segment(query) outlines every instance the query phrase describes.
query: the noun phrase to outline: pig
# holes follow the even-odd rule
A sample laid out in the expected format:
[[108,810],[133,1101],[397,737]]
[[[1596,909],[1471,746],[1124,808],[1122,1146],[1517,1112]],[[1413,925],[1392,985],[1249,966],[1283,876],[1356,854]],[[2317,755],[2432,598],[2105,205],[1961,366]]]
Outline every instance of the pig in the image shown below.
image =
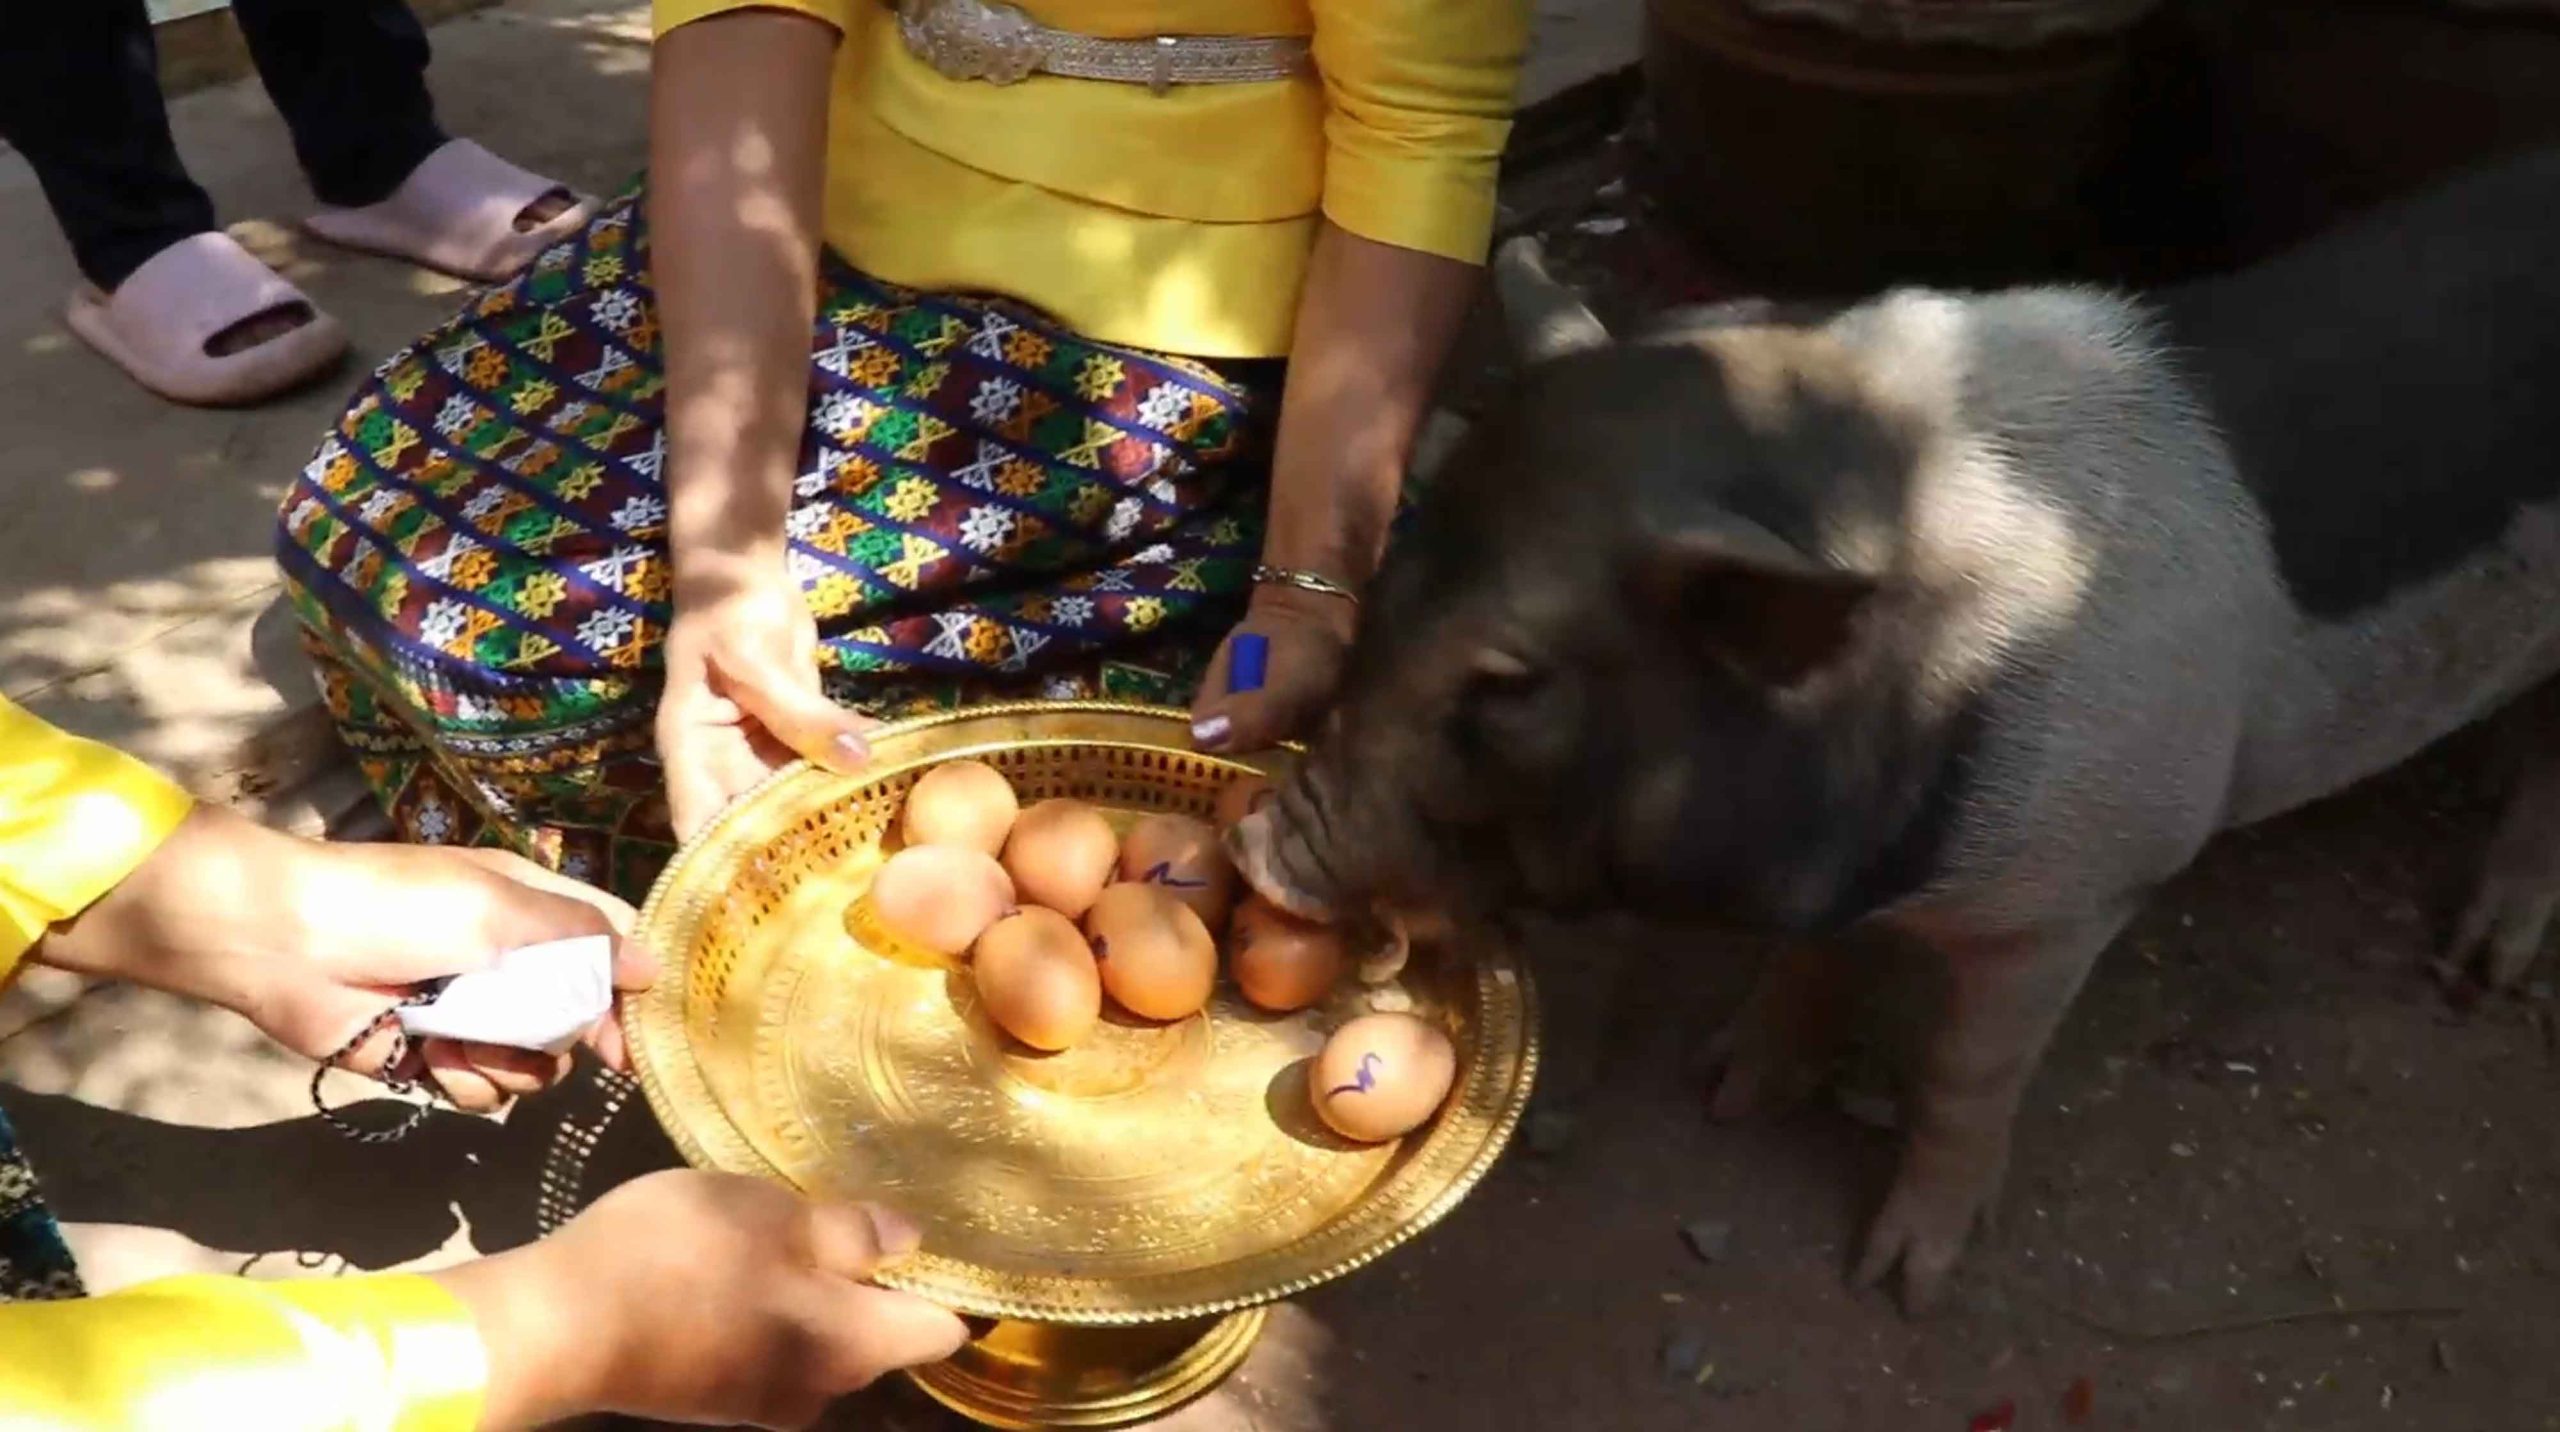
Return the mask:
[[[1811,1090],[1867,934],[1917,945],[1944,975],[1945,1002],[1912,1071],[1898,1168],[1852,1264],[1857,1284],[1899,1276],[1906,1307],[1929,1306],[2000,1189],[2022,1091],[2090,968],[2152,890],[2187,866],[2212,836],[2337,791],[2530,694],[2560,669],[2560,273],[2549,238],[2560,203],[2560,152],[2475,171],[2255,267],[2141,297],[2073,285],[1958,293],[1913,288],[1806,310],[1751,303],[1669,313],[1619,342],[1518,243],[1497,257],[1496,289],[1526,359],[1429,488],[1373,583],[1336,704],[1277,797],[1229,833],[1236,863],[1265,898],[1315,918],[1374,905],[1438,909],[1488,928],[1569,930],[1603,918],[1766,935],[1777,950],[1725,1035],[1713,1113],[1733,1118]],[[2535,732],[2453,948],[2492,985],[2513,984],[2536,954],[2560,893],[2560,750]]]

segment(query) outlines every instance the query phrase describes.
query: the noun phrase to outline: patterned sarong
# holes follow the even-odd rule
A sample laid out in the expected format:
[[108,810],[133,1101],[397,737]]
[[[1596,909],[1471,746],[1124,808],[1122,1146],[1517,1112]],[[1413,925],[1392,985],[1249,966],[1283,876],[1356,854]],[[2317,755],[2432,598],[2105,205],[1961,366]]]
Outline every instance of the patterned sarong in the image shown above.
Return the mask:
[[[400,833],[417,842],[502,844],[638,900],[672,851],[649,723],[668,608],[662,366],[640,206],[628,195],[588,228],[376,370],[284,500],[279,557],[333,717]],[[1259,544],[1268,417],[1277,405],[1277,365],[1210,365],[1088,341],[1006,302],[900,291],[830,260],[813,338],[807,428],[789,531],[789,560],[820,623],[824,674],[837,700],[882,717],[1011,695],[1100,696],[1181,704],[1241,602]]]
[[19,1148],[5,1112],[0,1112],[0,1302],[64,1299],[82,1296],[82,1286],[70,1253],[53,1218],[42,1200],[34,1174]]

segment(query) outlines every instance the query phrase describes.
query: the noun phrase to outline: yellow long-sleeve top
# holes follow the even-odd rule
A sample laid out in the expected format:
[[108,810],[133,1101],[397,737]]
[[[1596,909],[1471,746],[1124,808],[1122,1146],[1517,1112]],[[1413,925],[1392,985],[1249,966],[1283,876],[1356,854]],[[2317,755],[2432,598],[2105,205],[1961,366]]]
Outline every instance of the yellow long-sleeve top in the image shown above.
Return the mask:
[[[486,1352],[466,1312],[439,1284],[419,1276],[379,1276],[285,1283],[206,1277],[173,1278],[85,1302],[0,1305],[0,1430],[105,1429],[128,1432],[255,1426],[263,1432],[444,1432],[478,1425]],[[79,913],[143,861],[191,809],[187,796],[152,770],[106,747],[67,736],[0,697],[0,983],[51,924]]]
[[853,264],[875,277],[910,287],[1005,294],[1050,313],[1089,338],[1205,358],[1265,358],[1285,355],[1318,215],[1363,238],[1471,263],[1483,260],[1495,219],[1495,180],[1530,30],[1528,0],[1017,0],[1034,21],[1097,38],[1216,35],[1308,37],[1315,70],[1285,82],[1175,86],[1160,95],[1140,85],[1036,75],[1012,85],[946,78],[908,50],[886,0],[653,0],[658,32],[741,8],[786,9],[812,15],[840,32],[827,145],[826,239]]

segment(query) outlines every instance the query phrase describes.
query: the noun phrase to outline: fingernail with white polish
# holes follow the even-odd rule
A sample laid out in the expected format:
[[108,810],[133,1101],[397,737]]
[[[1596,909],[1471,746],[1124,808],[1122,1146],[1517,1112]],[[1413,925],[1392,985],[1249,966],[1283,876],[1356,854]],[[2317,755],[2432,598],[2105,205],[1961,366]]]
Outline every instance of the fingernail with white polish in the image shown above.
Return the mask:
[[891,1209],[874,1205],[864,1209],[875,1229],[875,1240],[881,1254],[888,1259],[902,1258],[919,1248],[923,1240],[923,1230],[910,1217]]
[[858,766],[868,762],[870,750],[866,742],[857,734],[846,732],[833,737],[832,746],[837,758],[853,766]]
[[1231,733],[1231,721],[1223,715],[1194,721],[1192,732],[1196,745],[1205,748],[1214,748],[1225,743]]

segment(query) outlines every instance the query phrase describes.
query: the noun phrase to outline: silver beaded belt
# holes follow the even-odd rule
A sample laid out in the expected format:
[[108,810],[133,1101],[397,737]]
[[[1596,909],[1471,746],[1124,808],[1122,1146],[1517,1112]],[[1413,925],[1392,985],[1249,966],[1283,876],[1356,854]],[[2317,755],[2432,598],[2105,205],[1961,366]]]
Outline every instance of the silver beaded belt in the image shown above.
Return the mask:
[[1050,28],[1000,0],[893,0],[904,42],[918,57],[947,78],[1011,85],[1035,74],[1143,85],[1160,94],[1177,85],[1252,83],[1287,79],[1299,73],[1309,61],[1309,41],[1295,36],[1159,36],[1147,39],[1098,38]]

